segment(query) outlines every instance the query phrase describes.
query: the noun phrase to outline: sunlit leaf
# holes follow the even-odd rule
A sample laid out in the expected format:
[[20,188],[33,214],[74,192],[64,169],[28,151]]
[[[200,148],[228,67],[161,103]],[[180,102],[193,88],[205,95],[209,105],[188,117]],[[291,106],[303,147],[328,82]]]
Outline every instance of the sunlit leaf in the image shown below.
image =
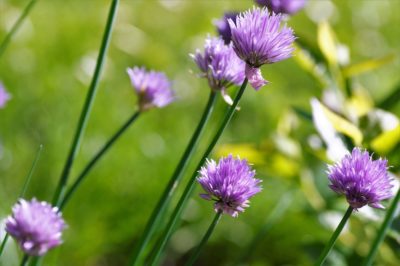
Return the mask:
[[335,129],[339,132],[349,137],[353,140],[356,145],[361,145],[363,138],[362,132],[357,127],[347,120],[343,118],[331,111],[329,109],[322,105],[322,108],[325,114],[332,124]]
[[271,171],[272,171],[278,175],[285,177],[289,177],[294,178],[292,177],[297,177],[299,172],[299,165],[297,161],[293,160],[292,161],[289,157],[282,154],[277,153],[275,154],[269,158],[271,161]]
[[352,97],[348,100],[347,105],[348,110],[353,113],[354,113],[359,117],[365,115],[370,111],[371,111],[374,106],[373,100],[372,99],[366,90],[360,87],[357,87],[359,88],[353,90]]
[[265,164],[265,161],[263,152],[262,152],[256,148],[254,144],[246,143],[239,143],[237,144],[224,144],[217,147],[216,152],[215,152],[217,157],[227,156],[227,155],[231,154],[234,156],[238,155],[242,158],[246,158],[250,163],[253,163],[258,165]]
[[325,87],[328,83],[327,78],[323,75],[325,75],[325,71],[322,65],[318,64],[312,56],[308,51],[303,49],[296,45],[295,46],[295,50],[293,58],[299,65],[302,68],[311,75],[314,79],[318,81],[321,86],[321,87]]
[[373,139],[371,143],[371,147],[377,152],[380,154],[386,154],[392,150],[397,144],[400,140],[400,125],[395,128],[389,131],[384,132],[382,133],[374,139]]
[[319,210],[323,209],[325,206],[325,202],[323,198],[319,192],[316,186],[314,181],[314,177],[312,171],[309,170],[311,169],[303,169],[300,174],[300,181],[301,189],[303,190],[304,194],[311,205],[314,209]]
[[345,145],[343,141],[340,137],[326,113],[323,106],[317,99],[313,98],[311,101],[313,122],[316,129],[326,144],[327,148],[327,155],[330,160],[335,161],[340,160],[348,152]]
[[334,33],[328,22],[324,22],[320,23],[318,27],[318,44],[320,48],[321,51],[331,66],[332,65],[337,65],[338,60],[337,57],[337,51],[335,34]]
[[346,76],[354,76],[362,74],[366,72],[374,70],[390,63],[393,62],[396,57],[393,53],[384,57],[375,59],[371,59],[366,61],[351,65],[347,67],[343,68],[343,74]]

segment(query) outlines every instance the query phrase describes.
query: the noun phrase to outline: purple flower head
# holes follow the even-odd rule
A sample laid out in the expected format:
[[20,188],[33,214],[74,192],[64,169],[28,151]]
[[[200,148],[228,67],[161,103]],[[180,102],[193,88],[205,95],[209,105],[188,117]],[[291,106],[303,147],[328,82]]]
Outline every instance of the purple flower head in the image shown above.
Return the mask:
[[240,158],[233,158],[231,154],[227,157],[219,159],[218,165],[214,160],[208,160],[206,165],[199,170],[200,175],[197,180],[206,192],[206,194],[200,194],[201,197],[207,200],[214,200],[215,202],[214,207],[216,212],[222,212],[230,215],[233,217],[237,217],[239,213],[244,211],[244,208],[249,206],[249,198],[250,198],[261,191],[261,186],[259,186],[261,180],[254,178],[255,174],[255,171],[251,169],[246,160],[240,160]]
[[139,107],[141,111],[147,110],[153,107],[161,108],[169,104],[176,99],[174,93],[170,88],[170,82],[164,73],[160,72],[152,71],[147,72],[144,68],[135,67],[133,68],[128,68],[127,72],[131,80],[132,85],[137,93],[139,100]]
[[368,205],[375,208],[383,208],[380,201],[391,198],[393,195],[391,191],[392,185],[387,170],[387,160],[382,159],[374,160],[372,158],[367,151],[363,151],[359,148],[354,148],[351,154],[346,155],[341,161],[328,167],[328,175],[330,183],[330,188],[338,194],[345,195],[348,203],[355,209]]
[[306,0],[256,0],[257,3],[261,6],[265,6],[269,9],[275,13],[281,13],[285,14],[292,15],[297,12],[303,8],[306,2]]
[[196,51],[196,54],[191,54],[191,56],[201,71],[203,76],[207,78],[210,86],[213,90],[220,90],[225,100],[229,103],[232,101],[226,93],[226,89],[233,84],[241,85],[245,77],[245,65],[243,61],[238,58],[232,47],[232,44],[226,45],[221,38],[213,38],[209,37],[205,39],[204,52]]
[[218,33],[222,38],[224,40],[225,44],[229,44],[231,41],[231,29],[228,22],[228,19],[230,19],[235,22],[236,22],[236,16],[240,13],[236,12],[226,12],[222,18],[215,21],[214,24],[217,28]]
[[66,225],[57,208],[53,207],[48,202],[39,202],[34,198],[30,202],[20,198],[19,202],[14,205],[12,211],[12,215],[7,218],[6,225],[6,230],[19,244],[22,250],[27,254],[33,256],[40,256],[46,253],[50,249],[61,244],[62,242],[62,231],[65,229]]
[[7,102],[11,99],[11,95],[6,91],[2,83],[0,81],[0,108],[3,108]]
[[266,8],[254,8],[238,15],[235,22],[230,19],[228,20],[231,28],[233,48],[238,56],[247,63],[246,72],[246,76],[249,80],[249,82],[256,90],[268,83],[263,78],[259,69],[261,65],[274,63],[288,58],[291,56],[294,49],[292,45],[295,39],[293,30],[285,25],[281,26],[282,15],[272,13],[270,14]]

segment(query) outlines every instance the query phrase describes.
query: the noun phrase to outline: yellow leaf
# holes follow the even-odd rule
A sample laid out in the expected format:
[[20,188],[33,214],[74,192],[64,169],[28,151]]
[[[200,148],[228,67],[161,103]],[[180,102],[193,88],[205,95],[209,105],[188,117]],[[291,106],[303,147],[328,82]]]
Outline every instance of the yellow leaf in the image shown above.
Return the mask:
[[217,147],[216,152],[216,156],[219,157],[226,156],[230,154],[234,156],[240,156],[241,158],[245,158],[251,163],[259,165],[261,164],[265,164],[264,155],[262,152],[255,148],[253,144],[245,143],[241,143],[239,144],[224,144]]
[[391,54],[384,57],[375,59],[368,60],[363,62],[351,65],[347,67],[343,68],[343,74],[348,77],[355,76],[361,74],[365,72],[371,71],[390,63],[396,58],[396,55],[392,54]]
[[361,87],[359,87],[355,89],[354,88],[352,97],[346,102],[348,110],[353,113],[353,112],[356,113],[358,117],[360,117],[366,115],[374,106],[374,104],[370,96],[366,90]]
[[328,22],[324,22],[320,23],[318,27],[318,43],[319,47],[325,58],[326,58],[330,65],[337,65],[337,55],[336,40],[335,35],[333,31]]
[[288,157],[282,154],[276,153],[269,157],[270,163],[271,171],[280,176],[285,177],[294,178],[292,177],[297,177],[299,172],[299,165],[297,161],[293,160],[292,160]]
[[395,128],[391,130],[382,133],[375,138],[371,141],[371,146],[374,150],[380,154],[386,154],[392,150],[400,140],[400,125]]
[[354,142],[357,146],[361,145],[363,138],[362,132],[353,124],[352,123],[336,114],[321,104],[321,106],[326,116],[331,123],[335,130],[353,139]]

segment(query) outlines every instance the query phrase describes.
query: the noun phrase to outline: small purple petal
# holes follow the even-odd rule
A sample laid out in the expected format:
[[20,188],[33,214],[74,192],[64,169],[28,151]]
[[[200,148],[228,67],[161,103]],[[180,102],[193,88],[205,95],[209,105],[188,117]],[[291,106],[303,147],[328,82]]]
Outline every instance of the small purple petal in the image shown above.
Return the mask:
[[330,183],[329,187],[338,194],[345,195],[348,203],[355,209],[368,205],[374,208],[383,208],[380,201],[393,197],[391,180],[387,172],[387,160],[382,159],[374,160],[372,158],[367,151],[363,151],[359,148],[354,148],[351,154],[346,155],[342,160],[334,165],[328,166],[328,176]]
[[255,174],[255,171],[251,169],[246,160],[241,160],[238,158],[233,158],[231,154],[227,157],[219,159],[218,165],[214,160],[207,161],[206,165],[200,169],[199,174],[201,175],[196,179],[209,196],[207,197],[203,194],[202,198],[211,199],[215,198],[216,202],[214,208],[216,212],[221,211],[233,217],[238,217],[239,212],[243,212],[245,208],[249,206],[249,199],[261,191],[261,180],[254,178]]
[[11,95],[5,90],[5,88],[1,82],[0,83],[0,108],[4,108],[7,102],[11,99]]
[[240,13],[236,12],[228,12],[224,14],[224,16],[220,19],[215,21],[214,24],[217,28],[218,33],[222,38],[224,40],[225,44],[229,44],[231,41],[231,29],[229,25],[228,20],[229,19],[233,20],[235,23],[236,19],[236,16]]
[[211,200],[212,198],[209,194],[205,194],[204,193],[200,194],[200,197],[206,200]]
[[5,230],[18,242],[22,250],[27,254],[33,256],[42,256],[50,249],[62,244],[62,231],[65,229],[66,225],[58,209],[53,207],[46,202],[39,202],[34,198],[30,202],[23,199],[20,199],[18,203],[13,206],[12,215],[7,218]]
[[130,78],[132,84],[138,96],[139,100],[139,107],[141,111],[147,110],[153,107],[161,108],[169,104],[175,100],[174,92],[170,88],[170,82],[164,73],[160,72],[152,71],[147,72],[144,68],[133,67],[135,68],[128,68],[127,72]]
[[261,6],[265,6],[267,7],[275,13],[281,13],[285,14],[292,15],[296,13],[303,8],[306,2],[306,0],[256,0],[257,3]]
[[266,81],[262,76],[261,70],[259,68],[255,68],[248,65],[246,65],[245,73],[248,80],[251,85],[254,89],[258,90],[263,86],[269,83]]
[[226,45],[221,38],[211,38],[209,37],[205,40],[204,51],[202,54],[198,49],[195,54],[191,56],[199,68],[202,73],[202,75],[208,79],[209,86],[214,90],[221,90],[227,88],[233,84],[240,85],[244,82],[244,73],[245,65],[243,61],[238,58],[233,49],[231,44]]

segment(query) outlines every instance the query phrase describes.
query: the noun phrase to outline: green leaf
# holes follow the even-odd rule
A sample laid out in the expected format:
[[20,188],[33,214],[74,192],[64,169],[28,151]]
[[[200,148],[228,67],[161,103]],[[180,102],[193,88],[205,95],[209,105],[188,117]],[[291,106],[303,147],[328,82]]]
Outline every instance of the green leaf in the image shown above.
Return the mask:
[[385,56],[381,58],[372,59],[359,63],[351,65],[346,67],[342,70],[344,75],[348,77],[359,75],[364,73],[370,71],[374,70],[390,63],[396,58],[396,54],[391,54]]
[[312,122],[312,114],[309,112],[299,107],[293,106],[292,108],[295,112],[297,114],[301,117],[310,122]]
[[320,85],[320,86],[324,88],[329,83],[327,79],[324,75],[325,75],[324,71],[321,65],[318,64],[312,54],[307,50],[295,44],[294,60],[298,63],[298,65],[311,75]]
[[386,154],[390,152],[396,145],[400,140],[400,125],[395,128],[391,130],[382,133],[372,140],[371,145],[371,146],[374,150],[380,154]]
[[333,127],[339,132],[351,138],[356,146],[360,146],[363,139],[363,135],[359,128],[347,120],[340,116],[336,114],[321,104],[321,106],[325,114],[328,119],[332,124]]
[[323,22],[318,25],[318,44],[321,51],[326,59],[330,65],[334,66],[337,65],[338,60],[337,57],[336,38],[334,33],[328,22]]

